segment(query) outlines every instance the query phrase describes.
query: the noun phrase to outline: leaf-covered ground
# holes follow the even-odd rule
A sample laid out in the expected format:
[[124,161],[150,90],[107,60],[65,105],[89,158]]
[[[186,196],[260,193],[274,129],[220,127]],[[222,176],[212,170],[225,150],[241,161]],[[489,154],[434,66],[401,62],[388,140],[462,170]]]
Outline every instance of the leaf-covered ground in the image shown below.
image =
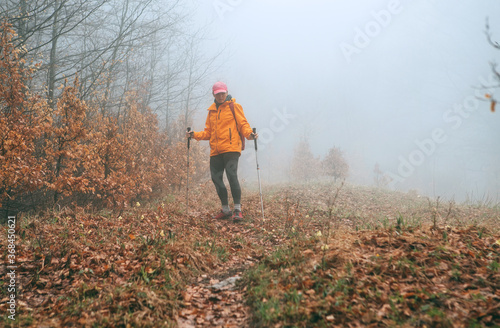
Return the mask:
[[259,326],[338,327],[387,327],[396,326],[419,327],[498,327],[500,323],[500,244],[484,230],[472,227],[466,229],[417,227],[408,229],[386,229],[375,232],[343,232],[332,235],[328,242],[323,242],[321,237],[298,241],[287,248],[275,252],[247,272],[248,300],[255,315],[254,320]]
[[[420,327],[476,327],[500,325],[500,211],[498,207],[479,205],[458,205],[406,194],[341,185],[271,186],[264,188],[266,220],[262,222],[258,194],[249,190],[244,196],[245,222],[216,221],[209,218],[218,210],[213,187],[207,183],[191,193],[190,210],[186,213],[183,195],[172,195],[148,204],[138,204],[121,212],[71,210],[67,209],[18,217],[16,253],[17,275],[16,322],[8,320],[6,279],[1,282],[0,306],[2,325],[44,327],[72,326],[77,327],[319,327],[384,327],[397,326]],[[7,258],[7,227],[2,225],[0,239],[4,264]],[[6,278],[7,267],[1,266],[0,274]]]

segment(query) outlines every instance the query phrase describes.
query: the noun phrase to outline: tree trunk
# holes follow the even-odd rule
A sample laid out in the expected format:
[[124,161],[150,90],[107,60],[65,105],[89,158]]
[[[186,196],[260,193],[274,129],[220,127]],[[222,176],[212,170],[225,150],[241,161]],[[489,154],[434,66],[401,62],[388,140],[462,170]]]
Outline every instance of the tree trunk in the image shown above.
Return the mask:
[[126,21],[129,9],[129,0],[126,0],[124,6],[121,17],[119,30],[115,45],[113,46],[112,57],[111,55],[110,73],[107,79],[103,103],[101,109],[102,116],[106,116],[107,113],[108,99],[110,97],[113,78],[112,74],[115,66],[119,49],[122,44],[121,42],[124,34]]
[[26,0],[20,0],[19,7],[20,5],[20,17],[18,27],[18,34],[20,38],[20,43],[24,45],[27,39],[28,27],[28,22],[27,5]]
[[48,100],[51,107],[54,108],[55,106],[54,92],[55,86],[57,54],[57,43],[59,34],[58,27],[59,0],[54,0],[54,13],[52,31],[52,38],[50,54],[48,76]]

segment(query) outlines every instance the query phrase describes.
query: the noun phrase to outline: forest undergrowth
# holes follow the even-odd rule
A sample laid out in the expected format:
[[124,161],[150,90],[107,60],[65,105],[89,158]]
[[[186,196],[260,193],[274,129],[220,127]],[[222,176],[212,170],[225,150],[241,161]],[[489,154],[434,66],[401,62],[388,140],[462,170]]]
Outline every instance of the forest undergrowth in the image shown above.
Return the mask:
[[[15,323],[8,318],[7,279],[1,282],[0,308],[2,325],[16,327],[198,327],[385,327],[396,326],[419,327],[494,327],[500,325],[500,210],[498,206],[481,204],[467,205],[428,199],[417,195],[342,184],[277,185],[264,187],[265,221],[261,216],[259,194],[248,190],[243,199],[245,219],[242,224],[210,219],[219,210],[212,185],[207,183],[190,190],[190,210],[186,213],[184,193],[172,194],[148,203],[136,203],[120,211],[65,208],[39,213],[24,213],[17,216],[16,243],[17,286]],[[1,226],[0,245],[7,245],[8,226]],[[226,288],[213,287],[232,278],[235,283]],[[8,248],[2,246],[2,261],[7,262]],[[0,274],[5,277],[8,269],[2,265]]]

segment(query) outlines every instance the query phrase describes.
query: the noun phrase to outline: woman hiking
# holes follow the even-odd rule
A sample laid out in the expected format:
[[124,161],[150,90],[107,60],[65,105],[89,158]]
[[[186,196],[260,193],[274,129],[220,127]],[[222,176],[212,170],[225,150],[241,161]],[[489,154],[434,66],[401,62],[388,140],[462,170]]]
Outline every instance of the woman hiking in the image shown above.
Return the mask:
[[[227,85],[222,82],[217,82],[212,87],[213,95],[215,99],[213,104],[208,109],[208,113],[204,130],[200,132],[189,131],[185,136],[200,140],[209,140],[210,146],[210,169],[211,177],[221,202],[222,208],[219,214],[213,217],[215,219],[225,219],[231,217],[235,221],[241,221],[243,218],[241,206],[241,190],[237,175],[238,161],[241,154],[243,137],[249,140],[257,139],[258,133],[253,133],[252,129],[246,119],[241,105],[236,102],[228,93]],[[227,189],[223,181],[223,174],[225,170],[228,179],[234,204],[234,211],[232,212],[229,206]]]

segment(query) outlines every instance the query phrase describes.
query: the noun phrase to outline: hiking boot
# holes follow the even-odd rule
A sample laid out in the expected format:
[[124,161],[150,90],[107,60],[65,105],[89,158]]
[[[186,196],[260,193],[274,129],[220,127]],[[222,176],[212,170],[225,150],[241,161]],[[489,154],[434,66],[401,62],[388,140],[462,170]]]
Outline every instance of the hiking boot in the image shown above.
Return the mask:
[[212,218],[217,220],[222,219],[226,219],[231,217],[232,213],[231,211],[227,212],[225,212],[221,210],[219,214],[217,215],[212,217]]
[[236,209],[233,213],[232,218],[234,222],[241,222],[243,219],[242,212],[237,210]]

